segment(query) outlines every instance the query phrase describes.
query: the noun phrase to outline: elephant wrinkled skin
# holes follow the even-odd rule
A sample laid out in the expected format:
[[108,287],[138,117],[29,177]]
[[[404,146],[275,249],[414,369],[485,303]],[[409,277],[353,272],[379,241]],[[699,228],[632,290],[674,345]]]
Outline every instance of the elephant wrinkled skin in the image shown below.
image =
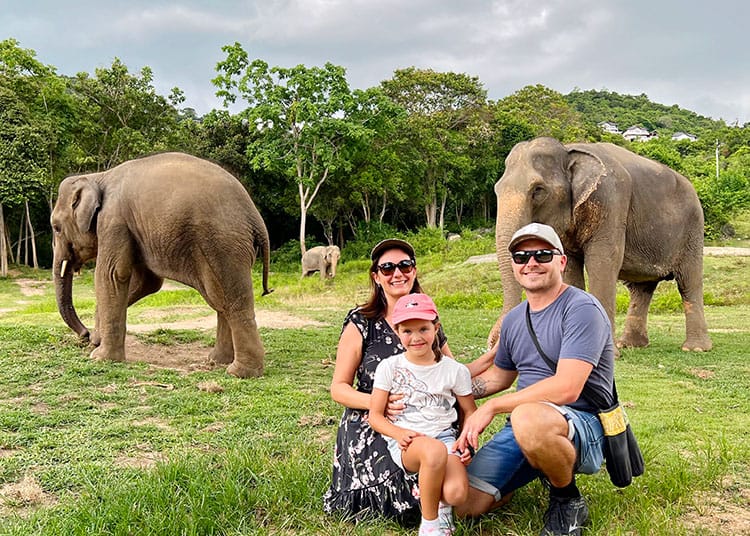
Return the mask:
[[302,257],[302,277],[310,275],[319,270],[321,280],[335,277],[337,265],[340,257],[340,248],[334,245],[332,246],[317,246],[305,251]]
[[521,290],[514,278],[507,248],[513,232],[532,221],[551,225],[560,237],[569,261],[564,275],[566,283],[585,289],[584,267],[590,292],[598,298],[604,307],[614,328],[616,285],[618,279],[624,282],[630,293],[630,302],[623,333],[617,343],[619,347],[643,347],[648,345],[647,316],[653,293],[659,281],[674,279],[682,298],[686,321],[686,339],[681,347],[685,350],[708,351],[712,346],[705,323],[702,286],[704,221],[701,205],[692,184],[684,177],[666,166],[609,143],[577,143],[565,145],[554,139],[544,137],[517,144],[507,156],[505,172],[495,186],[497,201],[496,247],[502,279],[504,304],[503,313],[490,334],[489,341],[494,343],[504,314],[521,300]]
[[263,294],[268,293],[269,239],[265,224],[246,190],[232,175],[213,163],[182,153],[166,153],[128,161],[108,171],[67,177],[60,185],[58,198],[51,216],[54,257],[53,267],[59,310],[67,325],[85,339],[90,333],[79,319],[72,302],[72,273],[89,260],[96,259],[95,280],[96,305],[93,358],[124,362],[127,307],[143,297],[159,290],[166,277],[196,288],[218,315],[216,344],[209,357],[216,363],[228,363],[227,372],[238,377],[260,376],[263,372],[265,352],[256,325],[251,268],[259,251],[263,258]]

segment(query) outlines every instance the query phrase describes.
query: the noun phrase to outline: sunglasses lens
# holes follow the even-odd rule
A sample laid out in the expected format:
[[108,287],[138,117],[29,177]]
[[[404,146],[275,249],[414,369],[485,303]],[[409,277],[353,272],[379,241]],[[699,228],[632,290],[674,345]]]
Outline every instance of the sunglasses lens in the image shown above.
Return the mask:
[[397,265],[399,269],[403,274],[407,274],[409,273],[413,270],[414,264],[411,260],[404,260],[400,262]]
[[530,252],[522,251],[512,253],[512,259],[515,264],[522,265],[527,263],[531,256]]
[[539,263],[548,263],[552,261],[554,254],[550,251],[539,250],[534,255],[535,260]]
[[397,266],[396,264],[389,262],[388,263],[384,263],[378,266],[379,269],[382,274],[388,276],[393,274],[394,273]]

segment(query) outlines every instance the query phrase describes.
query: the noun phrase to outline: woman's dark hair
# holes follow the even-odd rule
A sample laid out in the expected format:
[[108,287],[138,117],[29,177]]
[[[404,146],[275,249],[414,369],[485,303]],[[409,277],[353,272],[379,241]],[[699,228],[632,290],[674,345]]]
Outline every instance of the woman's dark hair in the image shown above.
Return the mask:
[[[385,317],[387,306],[386,298],[382,289],[375,281],[371,275],[370,280],[371,293],[369,299],[360,307],[359,312],[367,319],[379,320]],[[413,279],[413,285],[410,293],[423,293],[417,277]],[[371,274],[377,272],[381,254],[378,258],[373,260],[369,272]],[[416,260],[407,250],[395,247],[391,249],[398,249],[409,255],[410,259],[416,264]],[[390,249],[382,252],[390,251]]]

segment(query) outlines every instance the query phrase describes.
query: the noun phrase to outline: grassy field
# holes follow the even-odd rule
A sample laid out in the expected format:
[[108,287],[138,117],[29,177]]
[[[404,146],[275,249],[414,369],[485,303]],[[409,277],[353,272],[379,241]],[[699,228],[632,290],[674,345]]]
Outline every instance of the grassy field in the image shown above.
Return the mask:
[[[128,363],[94,362],[58,316],[49,271],[15,270],[11,278],[0,280],[0,535],[90,535],[411,534],[415,532],[384,521],[355,525],[322,514],[321,497],[329,483],[333,440],[341,409],[328,395],[339,329],[346,311],[366,297],[366,261],[349,261],[341,265],[335,282],[322,282],[316,277],[300,280],[296,267],[275,267],[270,279],[275,293],[257,300],[256,309],[267,354],[265,375],[259,379],[238,380],[204,363],[212,342],[211,311],[193,290],[174,284],[129,309]],[[663,282],[651,309],[649,349],[624,350],[617,364],[618,387],[646,457],[647,473],[623,491],[612,487],[606,473],[578,478],[591,510],[590,535],[636,534],[643,535],[750,534],[750,327],[749,257],[706,257],[705,284],[708,322],[715,349],[706,353],[680,352],[685,326],[675,285]],[[463,263],[467,255],[492,252],[491,242],[479,242],[420,256],[420,280],[436,299],[453,350],[463,362],[479,355],[502,302],[499,277],[495,265]],[[541,486],[535,483],[518,492],[507,507],[480,520],[458,522],[458,535],[538,535],[547,498]],[[84,271],[74,285],[76,305],[85,323],[91,325],[94,302],[91,271]],[[619,323],[628,301],[622,288],[618,294]]]

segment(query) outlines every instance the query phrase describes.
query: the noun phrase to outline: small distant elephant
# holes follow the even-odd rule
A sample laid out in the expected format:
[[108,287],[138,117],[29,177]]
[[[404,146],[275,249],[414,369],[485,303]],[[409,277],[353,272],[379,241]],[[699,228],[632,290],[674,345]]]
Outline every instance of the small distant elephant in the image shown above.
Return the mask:
[[551,225],[560,236],[568,261],[564,276],[566,283],[585,289],[584,266],[590,291],[602,303],[614,328],[616,285],[618,279],[624,282],[630,293],[630,302],[622,335],[617,342],[618,347],[643,347],[648,345],[647,316],[653,293],[659,281],[674,279],[682,298],[686,321],[686,338],[681,349],[703,351],[712,349],[704,316],[703,281],[704,216],[697,194],[689,180],[666,166],[609,143],[577,143],[565,145],[552,138],[544,137],[516,144],[507,157],[505,172],[495,186],[497,202],[496,246],[503,287],[504,304],[503,313],[490,334],[489,343],[495,341],[504,314],[520,301],[521,289],[514,279],[507,247],[514,232],[531,221]]
[[[263,258],[263,294],[268,294],[269,239],[265,223],[246,190],[236,178],[216,164],[182,153],[165,153],[129,161],[105,172],[70,176],[60,183],[58,199],[51,215],[54,255],[53,266],[58,306],[61,316],[71,329],[96,346],[91,355],[97,359],[125,361],[126,307],[161,288],[164,277],[195,287],[217,314],[216,344],[209,357],[216,363],[228,363],[227,372],[240,378],[263,375],[265,354],[256,323],[251,269],[259,251]],[[72,299],[72,274],[91,259],[96,259],[95,276],[96,309],[94,333],[90,335],[75,311]]]
[[340,257],[340,248],[334,245],[332,246],[317,246],[310,249],[305,252],[302,257],[302,277],[310,275],[319,270],[321,280],[335,277],[337,265]]

